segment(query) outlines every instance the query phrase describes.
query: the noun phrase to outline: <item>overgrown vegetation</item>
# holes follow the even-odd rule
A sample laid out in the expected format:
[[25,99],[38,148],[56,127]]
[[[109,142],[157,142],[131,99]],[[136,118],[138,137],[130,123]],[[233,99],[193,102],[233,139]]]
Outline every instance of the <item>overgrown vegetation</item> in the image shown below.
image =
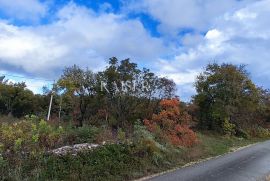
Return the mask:
[[267,90],[264,90],[256,86],[249,78],[244,66],[237,66],[229,64],[224,64],[220,65],[216,64],[211,64],[206,67],[205,71],[198,76],[196,84],[196,89],[198,94],[194,96],[194,102],[198,107],[198,119],[200,128],[214,131],[226,134],[233,135],[240,131],[249,129],[254,125],[262,125],[267,121],[269,114],[269,94]]
[[[45,88],[44,94],[36,95],[26,88],[24,83],[13,84],[7,81],[0,83],[0,147],[0,180],[90,180],[130,180],[178,166],[200,159],[225,153],[234,148],[269,138],[270,134],[268,124],[270,107],[269,92],[253,84],[246,71],[244,66],[237,66],[229,64],[211,64],[207,66],[204,72],[199,75],[195,84],[197,92],[190,103],[181,102],[175,94],[175,83],[171,80],[157,76],[148,69],[139,69],[135,63],[131,63],[128,59],[120,62],[115,58],[111,58],[108,67],[103,71],[97,73],[74,66],[66,68],[60,78],[54,86],[52,92]],[[100,145],[94,149],[78,150],[75,155],[69,153],[60,155],[54,154],[52,149],[80,143],[94,143]],[[50,121],[44,121],[47,111],[51,93],[55,95],[52,104],[52,116]]]

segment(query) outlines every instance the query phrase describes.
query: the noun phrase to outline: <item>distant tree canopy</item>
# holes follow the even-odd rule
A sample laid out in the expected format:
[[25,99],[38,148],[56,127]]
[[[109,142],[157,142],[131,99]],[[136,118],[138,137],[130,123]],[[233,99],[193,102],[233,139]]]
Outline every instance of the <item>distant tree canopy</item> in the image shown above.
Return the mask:
[[[88,69],[83,69],[75,65],[64,69],[60,78],[53,87],[52,118],[58,118],[59,111],[63,120],[72,120],[81,126],[85,123],[90,124],[107,124],[116,128],[129,126],[138,119],[146,118],[151,116],[157,108],[158,101],[164,98],[171,98],[175,96],[176,85],[173,81],[163,77],[159,77],[148,69],[142,69],[138,68],[137,64],[132,62],[128,59],[120,61],[114,57],[109,60],[109,63],[105,70],[95,73]],[[0,86],[0,114],[12,115],[16,117],[21,117],[29,114],[33,114],[45,116],[47,113],[50,100],[51,91],[45,91],[43,95],[34,95],[31,91],[27,89],[25,83],[18,83],[14,84],[7,81],[1,81]]]
[[[57,120],[61,117],[60,121],[72,121],[77,126],[81,126],[85,124],[89,124],[97,126],[108,126],[115,130],[119,128],[132,129],[134,124],[137,120],[152,119],[153,115],[157,114],[161,111],[159,104],[161,100],[166,99],[170,100],[175,98],[176,84],[171,80],[165,77],[160,77],[146,68],[139,68],[137,64],[132,62],[128,59],[119,61],[116,57],[109,59],[108,65],[104,70],[97,72],[93,72],[88,69],[83,69],[75,65],[64,69],[62,74],[53,87],[53,97],[51,116],[53,120]],[[197,93],[189,104],[179,102],[178,107],[192,117],[189,123],[202,129],[211,130],[221,133],[230,134],[234,134],[249,127],[266,123],[270,118],[270,92],[257,86],[251,81],[244,65],[220,64],[208,64],[205,69],[197,78],[195,85]],[[5,115],[12,115],[16,117],[21,117],[30,114],[34,114],[45,118],[50,100],[51,90],[46,91],[41,95],[36,95],[26,88],[25,83],[10,83],[4,79],[0,83],[0,114]]]
[[24,116],[24,115],[33,113],[33,114],[38,112],[40,101],[37,99],[41,98],[37,95],[35,96],[31,90],[26,89],[26,87],[25,83],[14,83],[16,84],[5,82],[0,83],[0,114],[4,114],[11,115],[18,117]]
[[64,91],[64,96],[72,99],[74,110],[77,110],[79,125],[81,126],[85,120],[93,119],[98,111],[104,118],[104,121],[115,127],[124,127],[130,125],[130,122],[134,122],[139,118],[143,118],[152,115],[157,103],[157,100],[164,98],[172,98],[175,94],[176,86],[173,81],[163,77],[161,78],[157,76],[148,69],[139,69],[136,63],[131,63],[129,59],[126,59],[119,62],[117,58],[114,57],[109,60],[109,66],[103,71],[96,73],[94,73],[87,69],[83,70],[75,65],[65,69],[58,83],[60,90]]
[[258,114],[262,104],[262,92],[250,79],[244,65],[237,66],[230,64],[224,64],[220,65],[216,64],[209,64],[204,71],[197,78],[195,85],[198,94],[194,96],[194,102],[199,106],[199,127],[210,130],[223,131],[223,132],[230,131],[234,132],[238,128],[249,126],[255,122],[258,123],[262,118]]

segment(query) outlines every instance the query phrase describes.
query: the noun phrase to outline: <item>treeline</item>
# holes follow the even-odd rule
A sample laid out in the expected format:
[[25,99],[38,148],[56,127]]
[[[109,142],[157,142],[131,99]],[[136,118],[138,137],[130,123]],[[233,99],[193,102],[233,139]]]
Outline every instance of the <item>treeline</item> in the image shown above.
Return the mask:
[[4,80],[6,81],[0,82],[0,115],[5,115],[17,117],[19,118],[29,114],[35,114],[39,115],[44,113],[45,109],[47,109],[48,101],[49,101],[47,96],[45,95],[36,95],[26,87],[26,85],[24,82],[20,83],[12,83],[7,81],[9,80]]
[[[107,67],[102,71],[95,73],[88,69],[83,69],[75,65],[64,69],[63,73],[52,89],[44,88],[43,95],[35,95],[22,83],[13,84],[6,80],[0,83],[0,180],[75,180],[79,178],[83,180],[90,178],[94,180],[124,180],[135,179],[143,176],[162,171],[193,161],[226,153],[233,147],[242,146],[270,138],[270,131],[267,127],[270,114],[270,95],[269,91],[255,85],[251,80],[244,66],[240,66],[229,64],[209,64],[197,78],[195,85],[197,92],[189,103],[181,102],[180,98],[176,96],[176,86],[173,81],[156,75],[148,69],[141,68],[127,59],[119,61],[115,58],[111,58]],[[52,94],[53,98],[50,121],[45,121],[50,101]]]
[[24,83],[20,84],[13,84],[6,81],[0,85],[0,114],[7,114],[19,117],[29,114],[33,114],[45,117],[47,113],[51,94],[54,96],[52,107],[52,120],[59,120],[59,113],[60,111],[61,121],[72,121],[77,126],[81,126],[84,124],[88,124],[100,126],[105,124],[117,129],[118,127],[129,128],[138,119],[150,118],[155,111],[157,111],[157,106],[160,100],[166,98],[172,98],[175,96],[176,86],[174,82],[164,77],[159,77],[148,69],[139,69],[136,63],[130,63],[129,59],[119,61],[115,58],[111,58],[109,62],[109,66],[103,71],[95,73],[88,69],[85,70],[75,65],[64,69],[63,74],[54,86],[52,91],[47,90],[43,95],[34,95],[31,91],[27,89]]
[[[120,61],[114,57],[109,60],[109,65],[102,71],[95,73],[88,69],[83,69],[75,65],[71,67],[65,68],[60,78],[54,86],[52,91],[46,91],[41,95],[36,95],[26,88],[24,83],[11,84],[7,81],[0,83],[0,114],[21,117],[32,114],[45,118],[47,112],[51,94],[54,96],[52,107],[52,121],[71,122],[75,126],[91,125],[100,126],[106,125],[115,130],[121,129],[132,130],[136,121],[150,120],[163,109],[159,102],[164,99],[171,99],[175,98],[176,86],[173,81],[165,77],[159,77],[149,70],[144,68],[140,69],[137,64],[133,63],[128,59]],[[244,66],[240,66],[229,64],[209,64],[201,74],[197,78],[195,85],[197,92],[193,97],[191,103],[182,103],[176,105],[184,111],[180,114],[188,117],[192,126],[198,129],[209,130],[215,131],[223,134],[248,136],[246,131],[259,126],[265,126],[270,116],[270,96],[269,91],[255,85],[251,80]],[[162,130],[166,125],[161,124],[164,118],[161,116],[158,127]],[[166,119],[171,118],[167,114]],[[148,125],[153,124],[149,121]],[[171,109],[166,111],[170,113]]]

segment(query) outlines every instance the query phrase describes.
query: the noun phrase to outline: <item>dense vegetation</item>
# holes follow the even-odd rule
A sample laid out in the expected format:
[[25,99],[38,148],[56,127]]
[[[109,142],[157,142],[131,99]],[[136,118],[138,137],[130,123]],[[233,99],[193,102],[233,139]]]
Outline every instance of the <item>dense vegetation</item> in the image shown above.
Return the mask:
[[249,77],[244,65],[237,66],[229,64],[224,64],[220,65],[216,64],[212,64],[207,66],[206,70],[198,76],[196,84],[197,95],[194,96],[194,104],[199,107],[198,113],[199,127],[203,129],[213,130],[220,133],[232,135],[246,135],[246,131],[257,128],[258,126],[262,126],[267,123],[269,116],[269,103],[270,99],[268,90],[264,90],[253,83]]
[[[87,69],[83,69],[75,65],[64,69],[63,73],[50,92],[46,87],[42,95],[33,94],[24,83],[11,83],[7,80],[0,83],[0,180],[74,180],[78,179],[83,180],[128,180],[164,170],[206,157],[225,153],[233,147],[244,145],[270,137],[270,133],[267,127],[270,114],[270,95],[268,91],[256,86],[251,80],[244,66],[238,66],[230,64],[210,64],[197,78],[195,85],[197,92],[190,103],[181,102],[175,94],[176,86],[174,82],[164,77],[159,77],[148,69],[142,69],[127,59],[119,62],[116,58],[111,58],[108,67],[103,71],[95,73]],[[60,147],[81,143],[94,143],[101,145],[94,149],[79,150],[75,155],[70,153],[59,155],[54,154],[52,150]],[[53,94],[52,111],[50,121],[45,121],[51,94]]]

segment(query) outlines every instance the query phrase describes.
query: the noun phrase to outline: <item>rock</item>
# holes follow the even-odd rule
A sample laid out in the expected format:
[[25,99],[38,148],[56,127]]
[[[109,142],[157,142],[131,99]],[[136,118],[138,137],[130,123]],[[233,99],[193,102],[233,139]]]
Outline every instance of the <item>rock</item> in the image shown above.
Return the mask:
[[59,156],[63,156],[69,154],[76,156],[78,153],[78,152],[91,150],[96,148],[100,146],[101,145],[95,144],[84,143],[82,144],[77,144],[70,146],[65,146],[49,151],[49,153]]

